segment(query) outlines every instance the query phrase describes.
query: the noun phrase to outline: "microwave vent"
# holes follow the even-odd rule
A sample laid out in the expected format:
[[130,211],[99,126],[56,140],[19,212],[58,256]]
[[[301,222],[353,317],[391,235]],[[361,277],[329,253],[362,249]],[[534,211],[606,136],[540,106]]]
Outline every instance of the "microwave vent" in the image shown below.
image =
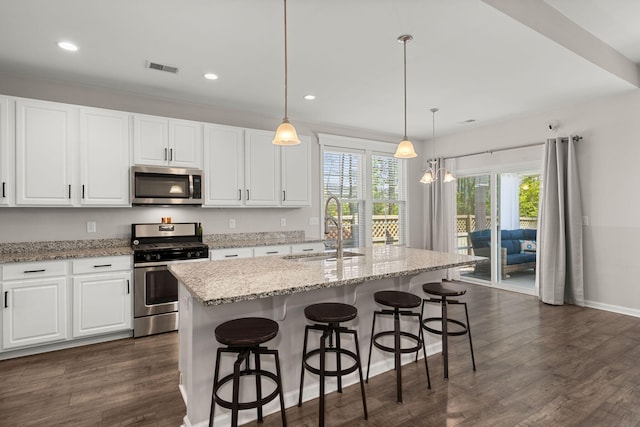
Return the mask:
[[145,67],[151,69],[168,72],[173,74],[177,74],[179,68],[174,66],[157,63],[149,61],[145,61]]

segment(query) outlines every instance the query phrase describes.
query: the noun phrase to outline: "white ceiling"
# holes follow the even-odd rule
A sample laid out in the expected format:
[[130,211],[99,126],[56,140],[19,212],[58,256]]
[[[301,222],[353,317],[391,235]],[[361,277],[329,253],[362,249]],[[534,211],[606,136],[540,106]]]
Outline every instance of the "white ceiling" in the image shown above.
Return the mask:
[[[396,40],[400,34],[411,34],[415,39],[407,44],[408,134],[412,140],[428,139],[432,132],[430,107],[440,107],[436,121],[437,133],[453,132],[534,111],[539,112],[605,95],[637,89],[636,84],[615,73],[621,63],[636,71],[640,56],[640,3],[636,0],[444,0],[288,0],[289,56],[289,116],[292,122],[320,123],[402,137],[403,124],[402,47]],[[283,1],[271,0],[0,0],[0,72],[69,81],[193,102],[274,117],[274,130],[283,114],[284,90]],[[625,56],[605,63],[594,62],[589,32]],[[535,7],[534,25],[526,25],[508,15],[506,8],[520,3]],[[566,32],[569,44],[561,42],[565,25],[554,25],[551,6],[587,31]],[[146,60],[180,67],[177,76],[143,67]],[[55,44],[61,40],[71,40],[80,46],[77,53],[62,52]],[[210,71],[221,76],[217,81],[203,80],[202,73]],[[312,103],[302,99],[307,92],[318,96]],[[468,119],[478,120],[475,124],[459,124]]]

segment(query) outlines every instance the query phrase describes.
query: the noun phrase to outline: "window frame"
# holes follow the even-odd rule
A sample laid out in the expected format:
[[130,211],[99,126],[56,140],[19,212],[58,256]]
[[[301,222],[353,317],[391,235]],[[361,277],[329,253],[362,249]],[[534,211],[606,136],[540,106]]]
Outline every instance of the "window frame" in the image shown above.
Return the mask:
[[404,226],[401,231],[399,229],[398,245],[406,246],[409,234],[408,196],[408,187],[407,174],[408,166],[405,159],[398,159],[398,200],[381,199],[373,199],[373,156],[393,157],[396,148],[394,144],[379,141],[325,134],[317,134],[320,147],[320,165],[321,177],[320,181],[321,215],[321,232],[324,232],[324,208],[326,201],[324,193],[324,155],[326,151],[331,152],[358,154],[362,156],[362,169],[360,173],[361,194],[362,212],[362,231],[359,245],[369,247],[373,245],[373,209],[374,203],[398,203],[399,207],[399,217],[402,213]]

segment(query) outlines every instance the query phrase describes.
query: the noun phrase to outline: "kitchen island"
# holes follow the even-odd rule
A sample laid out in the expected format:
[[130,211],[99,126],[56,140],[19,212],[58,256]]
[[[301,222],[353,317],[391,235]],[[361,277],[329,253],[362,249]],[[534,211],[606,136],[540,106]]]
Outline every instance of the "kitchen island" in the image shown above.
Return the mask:
[[[358,330],[362,361],[366,364],[373,312],[378,308],[372,298],[376,291],[393,289],[413,292],[422,297],[421,283],[442,279],[445,269],[483,262],[485,258],[421,250],[395,246],[377,246],[370,248],[359,248],[339,259],[326,254],[306,256],[264,257],[170,265],[170,271],[180,280],[180,343],[179,368],[181,375],[180,387],[186,406],[185,426],[205,426],[208,422],[215,357],[217,345],[214,334],[215,327],[226,320],[248,316],[268,317],[279,322],[280,334],[266,345],[279,350],[282,368],[285,403],[287,407],[297,403],[303,335],[305,323],[304,308],[312,303],[333,301],[356,305],[359,316],[347,325]],[[371,374],[375,375],[393,368],[393,359],[375,350],[372,355]],[[306,376],[304,399],[311,399],[318,396],[318,380],[313,376]],[[427,339],[427,352],[431,354],[439,351],[439,338]],[[216,423],[228,423],[228,410],[216,409]],[[240,421],[245,422],[255,418],[255,411],[241,411]],[[265,407],[265,413],[279,411],[277,399]],[[357,374],[353,373],[342,381],[346,385],[357,382]],[[382,319],[379,328],[392,328],[392,319]],[[335,389],[335,381],[327,380],[327,393]],[[244,398],[252,397],[251,387],[244,387]],[[273,371],[271,360],[262,365]],[[222,365],[228,367],[233,362],[230,358]],[[415,321],[410,327],[417,331],[418,325]],[[412,360],[413,355],[407,355],[407,361]],[[353,345],[346,341],[345,346]]]

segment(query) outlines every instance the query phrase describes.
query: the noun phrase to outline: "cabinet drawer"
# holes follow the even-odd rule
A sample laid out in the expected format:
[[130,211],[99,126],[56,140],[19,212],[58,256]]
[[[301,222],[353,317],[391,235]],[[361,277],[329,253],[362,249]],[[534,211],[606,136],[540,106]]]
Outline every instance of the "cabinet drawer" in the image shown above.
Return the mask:
[[132,256],[113,256],[111,257],[101,257],[77,259],[72,261],[72,274],[77,275],[77,274],[100,273],[113,271],[132,270]]
[[6,264],[2,266],[2,280],[29,279],[34,279],[46,277],[63,276],[67,274],[67,261],[43,261],[41,262]]
[[312,242],[314,243],[292,244],[291,247],[291,254],[306,253],[317,253],[324,252],[325,248],[324,243],[320,242]]
[[225,249],[218,249],[210,250],[210,259],[213,260],[234,259],[239,258],[249,258],[253,257],[253,248],[229,248]]
[[261,256],[286,255],[291,253],[291,245],[278,245],[276,246],[263,246],[254,248],[254,256],[258,257]]

